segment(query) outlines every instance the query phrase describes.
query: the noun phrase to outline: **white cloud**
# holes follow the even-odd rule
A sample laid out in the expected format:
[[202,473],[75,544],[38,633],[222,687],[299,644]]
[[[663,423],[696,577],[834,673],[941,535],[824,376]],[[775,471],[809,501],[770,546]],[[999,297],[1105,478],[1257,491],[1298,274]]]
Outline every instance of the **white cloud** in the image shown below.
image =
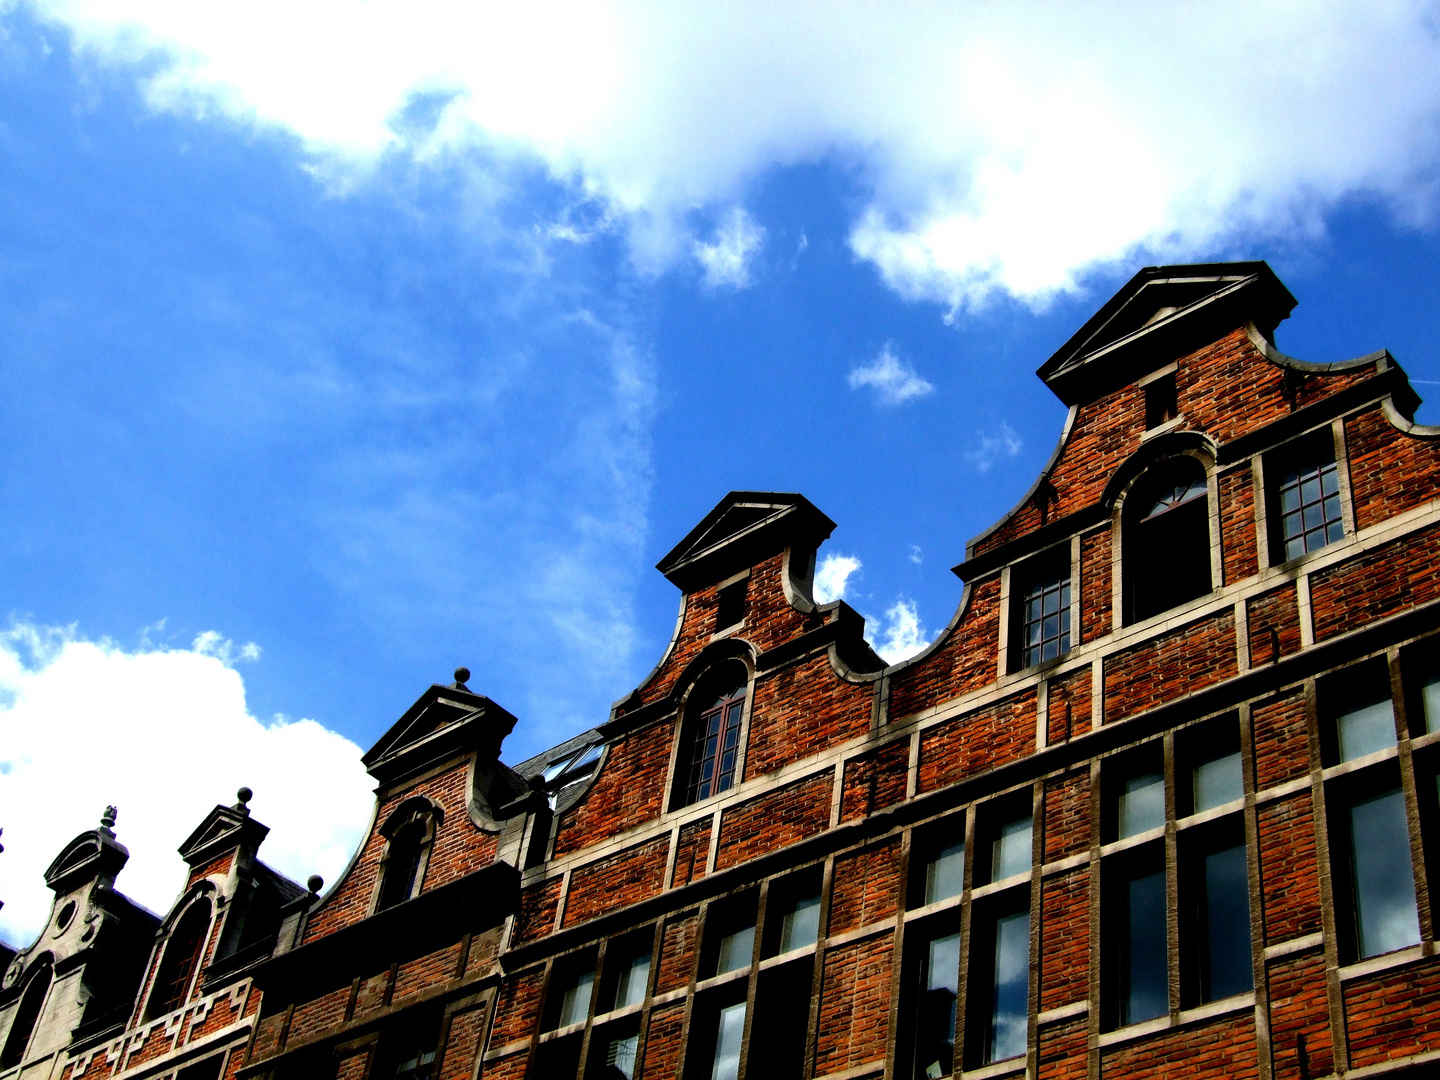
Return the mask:
[[175,849],[216,803],[232,803],[241,784],[253,788],[252,812],[272,830],[260,851],[261,859],[300,882],[315,872],[332,882],[346,865],[369,818],[373,785],[360,763],[360,747],[311,719],[261,721],[248,712],[242,679],[225,658],[243,655],[217,634],[201,634],[190,650],[149,648],[128,651],[109,641],[86,641],[73,630],[18,624],[0,635],[0,814],[5,850],[0,856],[0,932],[14,944],[27,945],[44,923],[51,897],[42,880],[44,868],[74,836],[96,825],[107,803],[119,806],[116,834],[132,855],[117,884],[124,893],[160,913],[167,910],[183,885],[184,867]]
[[924,557],[923,552],[920,546],[912,543],[909,547],[909,561],[916,565],[922,565]]
[[886,612],[884,620],[877,621],[873,626],[867,626],[866,638],[878,654],[889,664],[896,664],[915,655],[929,645],[915,602],[901,597]]
[[844,597],[851,577],[861,570],[862,564],[858,558],[834,553],[827,553],[820,561],[815,573],[813,590],[816,601],[825,604]]
[[741,208],[732,208],[716,231],[715,238],[712,243],[694,242],[693,249],[695,257],[702,267],[704,282],[710,288],[728,287],[739,290],[750,284],[750,264],[764,241],[765,231]]
[[1013,458],[1023,449],[1023,439],[1005,422],[1001,420],[992,431],[977,431],[979,446],[974,450],[963,455],[980,473],[988,472],[1000,458]]
[[878,400],[884,405],[897,405],[932,392],[935,387],[916,372],[912,366],[898,357],[890,344],[886,344],[873,362],[851,370],[848,377],[849,386],[853,389],[868,387],[873,389]]
[[683,222],[697,208],[721,213],[775,166],[841,159],[861,187],[850,242],[900,294],[965,308],[1001,291],[1039,304],[1107,263],[1225,253],[1257,235],[1314,236],[1325,210],[1350,197],[1376,197],[1413,219],[1431,207],[1440,148],[1440,52],[1431,5],[1420,0],[1302,3],[1291,0],[1221,0],[1208,4],[1014,2],[933,5],[462,3],[457,0],[277,0],[200,4],[176,0],[29,0],[41,17],[71,30],[81,50],[107,64],[131,63],[154,107],[226,116],[295,133],[324,175],[350,176],[392,150],[435,162],[477,147],[495,158],[539,163],[555,179],[628,228],[636,261],[659,268],[691,251]]

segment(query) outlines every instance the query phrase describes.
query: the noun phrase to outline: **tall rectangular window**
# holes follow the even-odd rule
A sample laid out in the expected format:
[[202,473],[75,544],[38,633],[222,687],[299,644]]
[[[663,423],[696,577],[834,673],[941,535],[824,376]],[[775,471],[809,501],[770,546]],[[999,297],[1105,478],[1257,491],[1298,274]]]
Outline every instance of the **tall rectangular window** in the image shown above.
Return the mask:
[[965,841],[960,839],[935,850],[926,862],[922,904],[931,904],[960,895],[963,890],[963,882],[965,851]]
[[1022,667],[1028,667],[1056,658],[1071,649],[1071,582],[1068,558],[1062,562],[1054,558],[1048,558],[1039,565],[1020,571],[1019,638]]
[[1347,808],[1349,870],[1351,879],[1355,944],[1360,959],[1419,944],[1420,937],[1413,872],[1403,794],[1397,787],[1353,799]]
[[1185,1005],[1207,1003],[1253,990],[1253,976],[1247,854],[1244,841],[1231,830],[1201,838],[1184,851],[1182,904],[1187,916],[1181,927],[1189,939],[1184,943],[1190,969]]
[[1353,666],[1326,678],[1317,690],[1322,710],[1322,742],[1326,766],[1352,761],[1396,746],[1397,736],[1387,663],[1382,657]]
[[1284,449],[1267,462],[1267,474],[1273,470],[1272,518],[1276,532],[1274,561],[1287,561],[1342,539],[1344,534],[1338,470],[1331,433],[1327,429]]
[[967,1024],[967,1054],[973,1067],[1017,1057],[1025,1053],[1027,1044],[1030,915],[1028,910],[1002,910],[977,913],[972,938],[972,966],[968,981],[972,1003],[967,1008],[975,1024]]
[[1106,761],[1103,766],[1102,778],[1104,798],[1102,818],[1102,839],[1107,842],[1125,839],[1164,825],[1166,818],[1166,796],[1163,752],[1158,742],[1153,742],[1126,754]]
[[743,1044],[746,1004],[742,1001],[720,1009],[710,1076],[710,1080],[737,1080]]
[[992,857],[990,871],[990,881],[998,881],[1030,872],[1032,861],[1032,817],[1027,815],[999,823],[992,844]]
[[1169,1010],[1166,913],[1166,877],[1162,858],[1151,857],[1117,867],[1108,902],[1111,925],[1112,946],[1108,951],[1113,963],[1112,979],[1115,1022],[1120,1026],[1142,1022],[1164,1015]]
[[746,688],[742,685],[733,691],[722,695],[696,718],[693,733],[690,774],[687,786],[685,804],[691,804],[727,790],[734,784],[738,760],[739,739]]
[[605,977],[602,983],[603,989],[596,1011],[606,1013],[641,1004],[645,998],[649,978],[653,940],[650,934],[636,935],[612,942],[605,958]]
[[555,996],[552,1000],[550,1028],[564,1028],[584,1021],[588,1018],[590,1001],[595,975],[593,964],[573,968],[561,975],[555,988]]
[[916,1080],[935,1080],[953,1073],[960,948],[960,934],[954,933],[936,937],[927,943],[919,973],[919,988],[913,1043],[913,1075]]

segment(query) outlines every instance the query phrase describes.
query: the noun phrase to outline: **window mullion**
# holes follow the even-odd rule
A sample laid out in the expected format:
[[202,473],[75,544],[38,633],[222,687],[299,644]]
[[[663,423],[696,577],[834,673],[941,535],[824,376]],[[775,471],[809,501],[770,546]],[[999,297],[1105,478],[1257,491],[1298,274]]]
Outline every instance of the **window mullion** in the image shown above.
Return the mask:
[[1164,859],[1165,863],[1167,988],[1169,1012],[1173,1020],[1178,1014],[1181,1001],[1181,986],[1178,852],[1176,822],[1176,784],[1174,734],[1168,731],[1163,738],[1165,785],[1164,801],[1165,809]]
[[971,805],[966,812],[964,869],[960,916],[959,969],[956,987],[953,1071],[957,1075],[962,1069],[966,1051],[964,1043],[968,1005],[968,989],[973,921],[971,917],[973,884],[976,853],[976,825],[978,813],[976,805]]
[[1428,883],[1428,874],[1421,831],[1418,791],[1415,776],[1410,730],[1407,713],[1399,650],[1391,648],[1387,656],[1396,726],[1400,782],[1405,804],[1408,839],[1415,885],[1418,918],[1422,943],[1434,942],[1435,938],[1434,916],[1431,908]]
[[768,878],[761,883],[758,898],[758,905],[752,942],[752,953],[747,980],[745,1003],[746,1007],[737,1080],[746,1080],[749,1061],[761,956],[765,935],[765,926],[771,882]]

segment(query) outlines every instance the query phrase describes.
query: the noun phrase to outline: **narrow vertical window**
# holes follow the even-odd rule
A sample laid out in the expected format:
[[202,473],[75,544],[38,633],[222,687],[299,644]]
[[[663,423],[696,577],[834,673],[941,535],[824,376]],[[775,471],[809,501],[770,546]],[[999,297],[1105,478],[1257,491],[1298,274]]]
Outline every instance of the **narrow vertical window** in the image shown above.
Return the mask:
[[919,972],[919,986],[914,1039],[914,1077],[918,1080],[930,1080],[951,1075],[953,1071],[959,964],[960,935],[956,933],[934,938],[928,943]]
[[1142,1022],[1165,1014],[1169,1010],[1166,917],[1166,882],[1163,862],[1153,857],[1118,868],[1109,902],[1113,947],[1109,952],[1113,960],[1112,980],[1115,1022],[1121,1026]]
[[922,904],[927,905],[960,895],[963,890],[965,850],[965,841],[961,839],[934,850],[932,856],[926,861],[923,886]]
[[602,1011],[609,1012],[641,1004],[647,992],[651,962],[652,944],[648,935],[638,936],[612,944],[605,961],[608,988],[601,1000]]
[[1348,807],[1348,839],[1356,946],[1360,959],[1419,944],[1420,938],[1413,872],[1403,796],[1398,787],[1354,800]]
[[1397,743],[1392,701],[1387,690],[1369,699],[1350,703],[1336,718],[1336,735],[1340,761],[1350,761],[1392,747]]
[[1253,978],[1247,855],[1243,839],[1236,843],[1234,834],[1221,834],[1210,838],[1187,853],[1188,868],[1181,878],[1189,895],[1188,927],[1183,923],[1191,938],[1187,952],[1193,975],[1186,980],[1193,988],[1186,993],[1192,1003],[1206,1003],[1253,990]]
[[1192,812],[1199,814],[1243,798],[1242,765],[1240,751],[1224,749],[1197,761],[1191,769],[1192,793]]
[[723,974],[749,966],[753,954],[755,926],[751,924],[737,929],[720,937],[717,955],[716,975]]
[[1033,666],[1056,658],[1070,650],[1072,621],[1071,571],[1068,544],[1038,557],[1013,570],[1010,615],[1012,629],[1010,633],[1011,666],[1016,669]]
[[1286,449],[1271,462],[1267,462],[1267,471],[1274,470],[1273,514],[1278,526],[1276,561],[1285,561],[1316,550],[1343,538],[1344,533],[1338,473],[1333,440],[1329,432],[1325,431]]
[[584,1022],[589,1016],[590,1004],[595,978],[594,956],[566,962],[563,966],[557,965],[547,1003],[547,1016],[544,1031],[565,1028]]
[[150,1000],[147,1006],[146,1018],[154,1018],[172,1012],[185,1004],[194,973],[199,963],[211,921],[211,903],[207,900],[201,900],[192,904],[181,917],[171,932],[155,977]]
[[376,910],[384,910],[410,899],[414,893],[419,875],[427,829],[426,821],[417,819],[401,827],[390,840],[383,872],[384,877]]
[[975,1040],[967,1036],[967,1047],[979,1042],[978,1053],[969,1050],[974,1065],[984,1065],[1024,1055],[1027,1044],[1030,915],[1028,910],[1012,911],[978,915],[972,938],[975,950],[972,970],[968,983],[976,1002],[968,1009],[975,1022]]
[[1177,403],[1177,389],[1174,371],[1153,379],[1145,385],[1146,429],[1152,429],[1175,418],[1178,414]]
[[1207,476],[1203,467],[1197,459],[1186,456],[1167,460],[1150,471],[1127,496],[1123,544],[1125,602],[1129,621],[1140,621],[1212,592]]
[[47,956],[35,964],[28,976],[19,1004],[13,1016],[9,1033],[0,1060],[0,1069],[22,1064],[39,1019],[53,980],[53,965],[51,957]]
[[1032,818],[1028,815],[1000,823],[992,844],[992,858],[989,879],[993,882],[1030,872],[1032,861]]
[[1204,813],[1234,804],[1245,796],[1239,718],[1231,714],[1180,732],[1176,738],[1176,814],[1181,817]]
[[771,887],[771,915],[767,921],[767,927],[774,923],[778,924],[778,933],[767,930],[767,936],[771,938],[764,955],[783,954],[813,945],[818,941],[821,900],[819,874],[803,873]]
[[592,1041],[591,1064],[586,1075],[597,1080],[634,1080],[639,1046],[638,1031],[626,1027],[623,1031],[606,1029],[599,1032]]
[[752,962],[754,955],[758,897],[753,892],[713,903],[706,917],[705,946],[701,968],[701,977],[708,978],[747,968]]
[[1440,730],[1440,671],[1435,671],[1422,682],[1420,689],[1420,701],[1424,722],[1424,733],[1432,734]]
[[710,1080],[737,1080],[743,1043],[746,1006],[743,1001],[720,1009]]
[[682,805],[688,805],[728,790],[735,782],[738,769],[739,739],[745,696],[745,681],[737,675],[736,679],[714,697],[706,696],[710,703],[701,708],[691,723],[688,774]]
[[1163,758],[1160,745],[1156,742],[1120,757],[1105,762],[1103,776],[1104,801],[1102,819],[1102,832],[1105,843],[1120,840],[1146,832],[1164,825],[1166,818],[1165,780]]
[[748,577],[748,576],[719,589],[717,597],[716,631],[723,630],[743,621],[747,610]]

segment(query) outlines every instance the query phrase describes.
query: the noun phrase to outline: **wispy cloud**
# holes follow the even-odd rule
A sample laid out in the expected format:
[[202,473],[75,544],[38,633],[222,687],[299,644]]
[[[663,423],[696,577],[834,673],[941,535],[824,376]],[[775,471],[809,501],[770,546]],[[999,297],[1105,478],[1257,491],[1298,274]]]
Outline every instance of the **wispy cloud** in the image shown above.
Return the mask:
[[697,241],[693,244],[694,256],[701,265],[706,286],[712,288],[743,289],[751,283],[751,266],[754,256],[759,252],[765,236],[765,229],[758,225],[743,208],[733,208],[717,229],[713,240],[708,243]]
[[852,369],[847,379],[852,390],[867,387],[873,390],[879,403],[893,406],[933,392],[933,385],[917,373],[909,363],[900,359],[891,345],[887,343],[876,358],[868,364]]
[[5,852],[0,861],[0,931],[14,944],[26,945],[44,924],[50,897],[43,883],[44,868],[73,836],[95,826],[107,803],[119,806],[117,833],[133,855],[117,884],[122,891],[155,910],[164,912],[174,900],[184,869],[174,849],[216,803],[232,803],[239,785],[252,787],[254,815],[272,828],[261,855],[267,862],[299,881],[316,872],[332,881],[345,867],[368,817],[373,784],[360,763],[361,748],[313,720],[277,717],[267,723],[249,713],[243,680],[231,661],[258,658],[259,647],[236,649],[217,632],[202,633],[189,650],[143,647],[130,651],[108,640],[86,640],[73,629],[19,623],[0,634],[0,819],[5,829]]
[[917,566],[923,564],[924,558],[923,552],[920,546],[912,543],[909,547],[909,561]]
[[816,601],[823,604],[844,598],[851,578],[861,570],[862,564],[858,558],[836,553],[828,553],[820,560],[815,573],[813,590]]
[[879,655],[889,664],[895,664],[914,656],[928,646],[929,642],[915,602],[901,597],[886,611],[884,620],[877,623],[872,627],[867,624],[867,639]]
[[986,473],[1001,459],[1012,458],[1019,454],[1024,445],[1022,439],[1003,419],[991,431],[977,431],[978,448],[964,454],[965,459],[979,472]]
[[902,294],[962,308],[1003,292],[1036,304],[1077,286],[1088,269],[1146,255],[1169,259],[1217,251],[1241,236],[1313,237],[1326,210],[1351,197],[1379,198],[1412,218],[1431,209],[1440,142],[1440,45],[1425,2],[1276,4],[1229,0],[1204,5],[1074,4],[1029,0],[1003,5],[479,5],[450,0],[256,0],[244,8],[138,0],[30,0],[42,17],[70,31],[86,55],[133,68],[153,106],[283,128],[297,135],[323,173],[350,175],[399,150],[425,162],[451,162],[468,148],[543,166],[555,180],[602,204],[629,233],[636,261],[660,267],[691,253],[684,222],[695,211],[724,207],[775,166],[826,160],[838,150],[857,157],[865,186],[853,223],[851,247]]

